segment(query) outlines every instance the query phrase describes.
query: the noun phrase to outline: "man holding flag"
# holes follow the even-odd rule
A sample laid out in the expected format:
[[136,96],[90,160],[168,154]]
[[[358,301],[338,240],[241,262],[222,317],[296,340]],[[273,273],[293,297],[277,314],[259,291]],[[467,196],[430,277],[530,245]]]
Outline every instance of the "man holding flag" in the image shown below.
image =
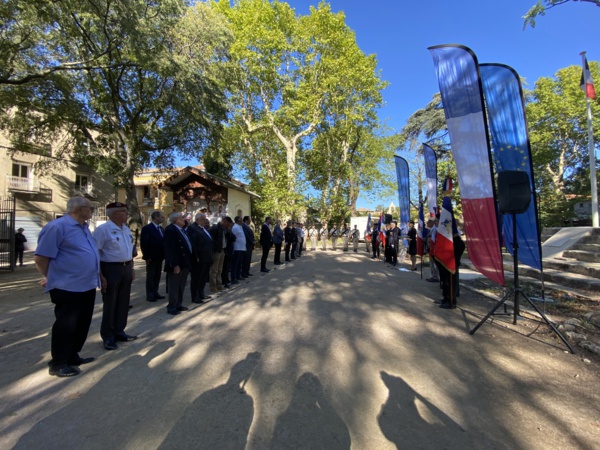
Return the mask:
[[443,287],[443,297],[440,307],[446,309],[452,309],[456,308],[456,295],[458,291],[458,269],[462,255],[465,249],[465,245],[459,235],[453,213],[452,205],[450,197],[446,196],[443,200],[439,223],[437,230],[435,254],[435,259],[440,273],[440,277]]

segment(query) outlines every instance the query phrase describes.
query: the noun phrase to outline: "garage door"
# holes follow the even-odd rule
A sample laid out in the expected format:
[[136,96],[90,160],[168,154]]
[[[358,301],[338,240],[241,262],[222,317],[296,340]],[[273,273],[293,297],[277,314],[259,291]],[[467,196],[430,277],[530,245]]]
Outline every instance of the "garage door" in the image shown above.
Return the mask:
[[15,225],[15,229],[23,228],[24,232],[23,233],[27,239],[27,241],[25,244],[25,250],[35,250],[37,246],[37,242],[38,236],[42,228],[41,221],[41,217],[16,217]]

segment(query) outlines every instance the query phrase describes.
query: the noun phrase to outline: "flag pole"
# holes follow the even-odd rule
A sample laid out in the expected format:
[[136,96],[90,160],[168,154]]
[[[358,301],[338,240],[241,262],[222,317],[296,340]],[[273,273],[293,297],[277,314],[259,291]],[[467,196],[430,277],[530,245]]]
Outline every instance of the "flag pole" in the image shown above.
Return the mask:
[[[598,194],[597,189],[596,166],[595,149],[593,131],[592,112],[590,100],[586,94],[587,117],[588,131],[588,148],[590,168],[592,203],[592,227],[600,227],[598,211]],[[586,51],[582,51],[580,54],[582,57],[582,65],[584,71],[585,69],[585,59]]]

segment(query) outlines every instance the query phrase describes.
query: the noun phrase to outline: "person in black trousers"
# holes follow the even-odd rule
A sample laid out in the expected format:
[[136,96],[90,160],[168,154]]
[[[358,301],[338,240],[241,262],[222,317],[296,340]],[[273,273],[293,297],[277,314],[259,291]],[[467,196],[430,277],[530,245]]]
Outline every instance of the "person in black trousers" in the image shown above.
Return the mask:
[[292,227],[292,222],[288,221],[284,229],[285,253],[285,262],[290,262],[290,250],[293,244],[297,239],[295,228]]
[[269,271],[266,266],[266,262],[268,258],[268,254],[273,243],[273,238],[270,227],[271,221],[271,217],[266,217],[265,222],[262,226],[260,236],[260,241],[262,249],[261,266],[261,272],[268,273]]
[[142,254],[142,258],[146,264],[146,300],[151,302],[166,298],[158,292],[159,285],[162,273],[164,257],[164,247],[163,245],[164,231],[161,225],[165,219],[162,211],[154,211],[151,215],[151,222],[142,228],[140,238],[140,245]]
[[284,234],[283,230],[280,225],[280,220],[276,220],[275,225],[272,236],[272,241],[275,248],[274,261],[274,265],[281,265],[282,263],[280,259],[281,255],[281,248],[284,241]]
[[207,228],[210,224],[205,213],[198,213],[195,217],[195,222],[186,229],[187,233],[193,248],[192,259],[191,279],[190,286],[192,302],[202,304],[207,300],[212,297],[204,292],[205,286],[209,279],[210,269],[213,261],[214,247],[213,240]]
[[399,229],[397,226],[397,222],[393,221],[390,226],[389,232],[387,238],[389,242],[389,248],[391,263],[395,268],[397,264],[397,259],[399,236]]
[[24,244],[27,240],[23,233],[24,229],[20,227],[15,235],[15,248],[16,252],[15,259],[15,266],[18,262],[20,266],[23,266],[23,257],[25,248]]
[[169,219],[170,224],[165,230],[164,240],[165,260],[165,271],[167,274],[167,280],[169,288],[169,299],[167,307],[168,314],[176,315],[183,311],[189,310],[188,308],[182,305],[183,297],[188,276],[191,265],[192,245],[183,228],[185,227],[185,219],[182,213],[175,212],[170,214]]
[[246,240],[246,251],[243,256],[242,265],[241,278],[247,278],[253,275],[250,272],[250,267],[252,259],[252,254],[254,249],[255,243],[255,236],[250,226],[251,221],[249,216],[243,216],[242,227]]

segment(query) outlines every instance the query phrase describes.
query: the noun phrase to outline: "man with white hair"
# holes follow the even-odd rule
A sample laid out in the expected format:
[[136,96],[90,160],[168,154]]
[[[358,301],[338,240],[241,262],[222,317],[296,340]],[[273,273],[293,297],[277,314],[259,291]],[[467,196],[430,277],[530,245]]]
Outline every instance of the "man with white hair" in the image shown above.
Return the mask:
[[169,215],[170,224],[165,230],[164,240],[165,260],[165,271],[167,274],[167,281],[169,289],[167,312],[172,315],[180,314],[181,311],[186,311],[189,309],[182,305],[186,282],[191,266],[191,259],[193,251],[192,245],[184,230],[185,224],[185,217],[184,213],[174,212]]
[[204,292],[205,286],[209,278],[210,270],[213,260],[214,244],[211,236],[207,229],[209,225],[209,221],[205,213],[199,213],[195,215],[195,221],[186,230],[188,236],[193,248],[191,270],[191,279],[190,286],[192,302],[202,304],[211,297]]
[[138,336],[128,335],[125,331],[127,324],[132,283],[134,279],[133,259],[136,255],[136,251],[133,237],[129,228],[126,224],[128,216],[126,204],[119,202],[115,202],[106,205],[106,215],[110,219],[95,230],[94,235],[100,256],[101,280],[106,287],[103,291],[103,312],[100,333],[106,350],[114,350],[118,348],[116,342],[129,342],[135,340]]
[[238,284],[241,278],[242,270],[243,258],[246,251],[246,238],[242,226],[242,217],[236,216],[234,219],[234,224],[231,231],[235,237],[235,241],[233,243],[233,255],[231,267],[231,284]]
[[89,230],[87,222],[92,216],[94,207],[88,199],[81,197],[73,197],[67,203],[67,210],[64,216],[48,223],[40,232],[34,258],[35,266],[44,278],[40,283],[50,295],[51,300],[55,307],[55,322],[52,328],[51,339],[51,360],[48,364],[50,375],[61,377],[71,377],[81,373],[76,367],[94,361],[94,357],[82,358],[79,355],[87,338],[92,318],[96,293],[96,288],[100,286],[100,261],[96,243]]

